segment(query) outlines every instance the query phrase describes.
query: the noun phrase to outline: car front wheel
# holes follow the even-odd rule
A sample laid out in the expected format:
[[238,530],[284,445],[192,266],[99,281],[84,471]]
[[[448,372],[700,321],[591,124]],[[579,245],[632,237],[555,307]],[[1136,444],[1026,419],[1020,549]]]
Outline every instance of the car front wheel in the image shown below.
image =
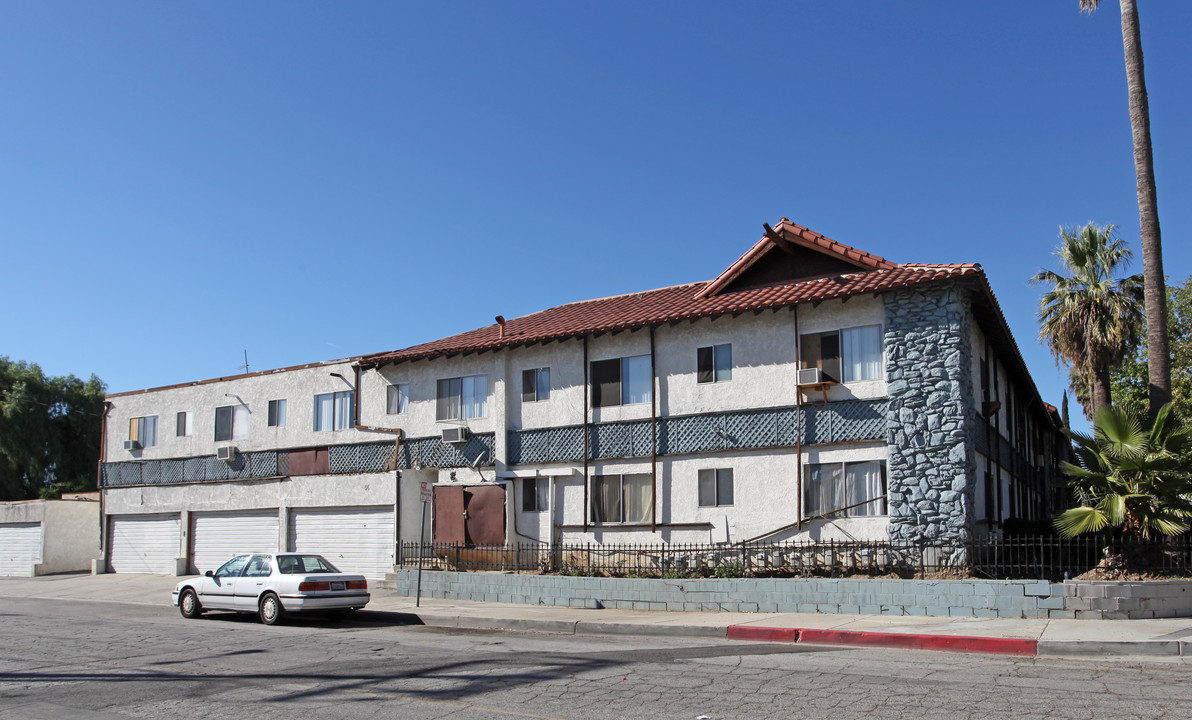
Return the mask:
[[279,622],[283,614],[283,608],[277,596],[271,593],[268,593],[261,598],[259,606],[259,614],[261,622],[266,625],[273,625]]
[[203,609],[194,591],[188,588],[182,591],[182,593],[179,599],[179,606],[182,616],[188,619],[198,618],[203,613]]

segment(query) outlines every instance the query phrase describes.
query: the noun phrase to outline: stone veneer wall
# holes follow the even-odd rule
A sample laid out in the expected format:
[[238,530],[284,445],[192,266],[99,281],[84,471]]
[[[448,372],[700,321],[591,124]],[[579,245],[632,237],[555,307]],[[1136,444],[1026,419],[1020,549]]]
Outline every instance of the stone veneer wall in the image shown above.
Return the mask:
[[893,540],[945,540],[962,543],[970,539],[973,525],[973,499],[976,470],[975,450],[969,439],[968,417],[973,404],[973,379],[971,375],[971,307],[967,289],[953,284],[888,293],[885,305],[886,376],[889,400],[887,412],[889,537]]
[[[431,598],[587,608],[712,612],[783,612],[1037,619],[1125,619],[1192,616],[1192,581],[1124,583],[1070,581],[1058,584],[1040,580],[910,580],[806,578],[777,579],[637,579],[442,571],[423,571],[422,595]],[[385,584],[408,596],[416,594],[417,570],[400,570]]]

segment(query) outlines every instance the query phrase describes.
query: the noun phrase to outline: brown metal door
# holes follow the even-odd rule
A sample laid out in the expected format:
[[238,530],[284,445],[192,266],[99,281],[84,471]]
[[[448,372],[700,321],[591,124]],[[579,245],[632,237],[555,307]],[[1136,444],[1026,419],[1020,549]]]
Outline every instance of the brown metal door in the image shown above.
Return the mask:
[[433,491],[433,512],[432,541],[436,544],[440,543],[465,544],[465,526],[464,513],[465,507],[464,490],[463,486],[434,486]]
[[473,486],[464,488],[464,530],[466,543],[470,545],[481,545],[488,546],[505,544],[505,506],[506,492],[503,486],[490,485],[486,486]]
[[506,495],[504,486],[434,486],[434,520],[432,532],[433,543],[458,544],[468,546],[503,546],[505,542],[505,503]]

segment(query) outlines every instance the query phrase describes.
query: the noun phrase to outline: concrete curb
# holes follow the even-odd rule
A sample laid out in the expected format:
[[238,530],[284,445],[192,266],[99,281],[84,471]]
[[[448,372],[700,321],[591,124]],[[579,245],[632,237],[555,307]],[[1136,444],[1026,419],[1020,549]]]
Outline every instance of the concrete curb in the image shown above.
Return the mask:
[[786,642],[944,651],[975,653],[1020,655],[1035,656],[1038,641],[1031,639],[1018,639],[929,634],[895,633],[799,628],[771,628],[739,625],[728,627],[727,639],[753,641]]
[[608,634],[681,637],[703,637],[726,638],[726,626],[672,625],[653,625],[634,623],[625,623],[581,621],[577,623],[576,634]]
[[358,621],[460,629],[533,631],[573,635],[621,635],[718,638],[748,642],[775,642],[956,652],[1041,657],[1079,656],[1086,657],[1192,657],[1192,641],[1106,641],[1084,640],[1060,641],[937,634],[896,633],[746,625],[718,626],[694,625],[655,625],[636,623],[515,618],[474,617],[465,615],[379,611],[361,611],[355,616]]
[[1178,641],[1038,641],[1037,656],[1059,656],[1132,657],[1136,656],[1151,657],[1176,657],[1188,655],[1192,650],[1192,643],[1185,643]]

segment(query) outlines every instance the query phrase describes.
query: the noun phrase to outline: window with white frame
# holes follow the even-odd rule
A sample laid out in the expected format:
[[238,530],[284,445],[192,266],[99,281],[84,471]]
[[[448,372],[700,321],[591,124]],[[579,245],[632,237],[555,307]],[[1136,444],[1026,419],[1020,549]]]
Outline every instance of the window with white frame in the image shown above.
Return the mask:
[[215,442],[247,438],[249,434],[249,427],[250,415],[249,408],[243,404],[238,405],[217,407],[215,417]]
[[522,371],[522,402],[531,402],[544,401],[549,399],[550,389],[550,368],[534,368]]
[[437,385],[436,420],[440,421],[479,418],[487,416],[487,377],[482,375],[455,378],[439,379]]
[[190,411],[179,411],[176,416],[176,436],[181,437],[193,435],[193,413]]
[[590,515],[592,523],[644,523],[651,522],[653,497],[650,474],[626,474],[624,475],[597,475],[591,478]]
[[390,415],[397,414],[403,414],[408,412],[409,396],[409,388],[408,384],[392,384],[387,387],[386,413]]
[[549,510],[549,478],[528,478],[523,481],[522,510],[528,512],[540,512]]
[[595,361],[590,364],[591,388],[591,407],[599,407],[647,403],[652,401],[653,381],[649,354],[629,357]]
[[321,394],[314,396],[314,420],[313,427],[314,431],[337,431],[351,428],[353,424],[353,394],[350,390],[331,393]]
[[730,506],[734,504],[733,469],[729,468],[721,469],[702,469],[698,471],[698,503],[700,507]]
[[800,341],[800,369],[820,368],[826,376],[838,382],[850,382],[883,378],[883,339],[880,325],[871,325],[827,332],[802,335]]
[[157,445],[157,416],[146,416],[142,417],[131,418],[129,424],[129,440],[139,443],[141,447],[151,447]]
[[275,400],[270,400],[268,404],[268,410],[267,425],[270,427],[284,427],[286,423],[287,400],[283,399],[277,399]]
[[886,514],[886,463],[882,459],[869,461],[811,464],[804,467],[803,518],[835,514],[847,517],[881,516]]
[[731,344],[722,344],[713,346],[697,348],[697,383],[705,383],[724,382],[732,379],[732,355]]

